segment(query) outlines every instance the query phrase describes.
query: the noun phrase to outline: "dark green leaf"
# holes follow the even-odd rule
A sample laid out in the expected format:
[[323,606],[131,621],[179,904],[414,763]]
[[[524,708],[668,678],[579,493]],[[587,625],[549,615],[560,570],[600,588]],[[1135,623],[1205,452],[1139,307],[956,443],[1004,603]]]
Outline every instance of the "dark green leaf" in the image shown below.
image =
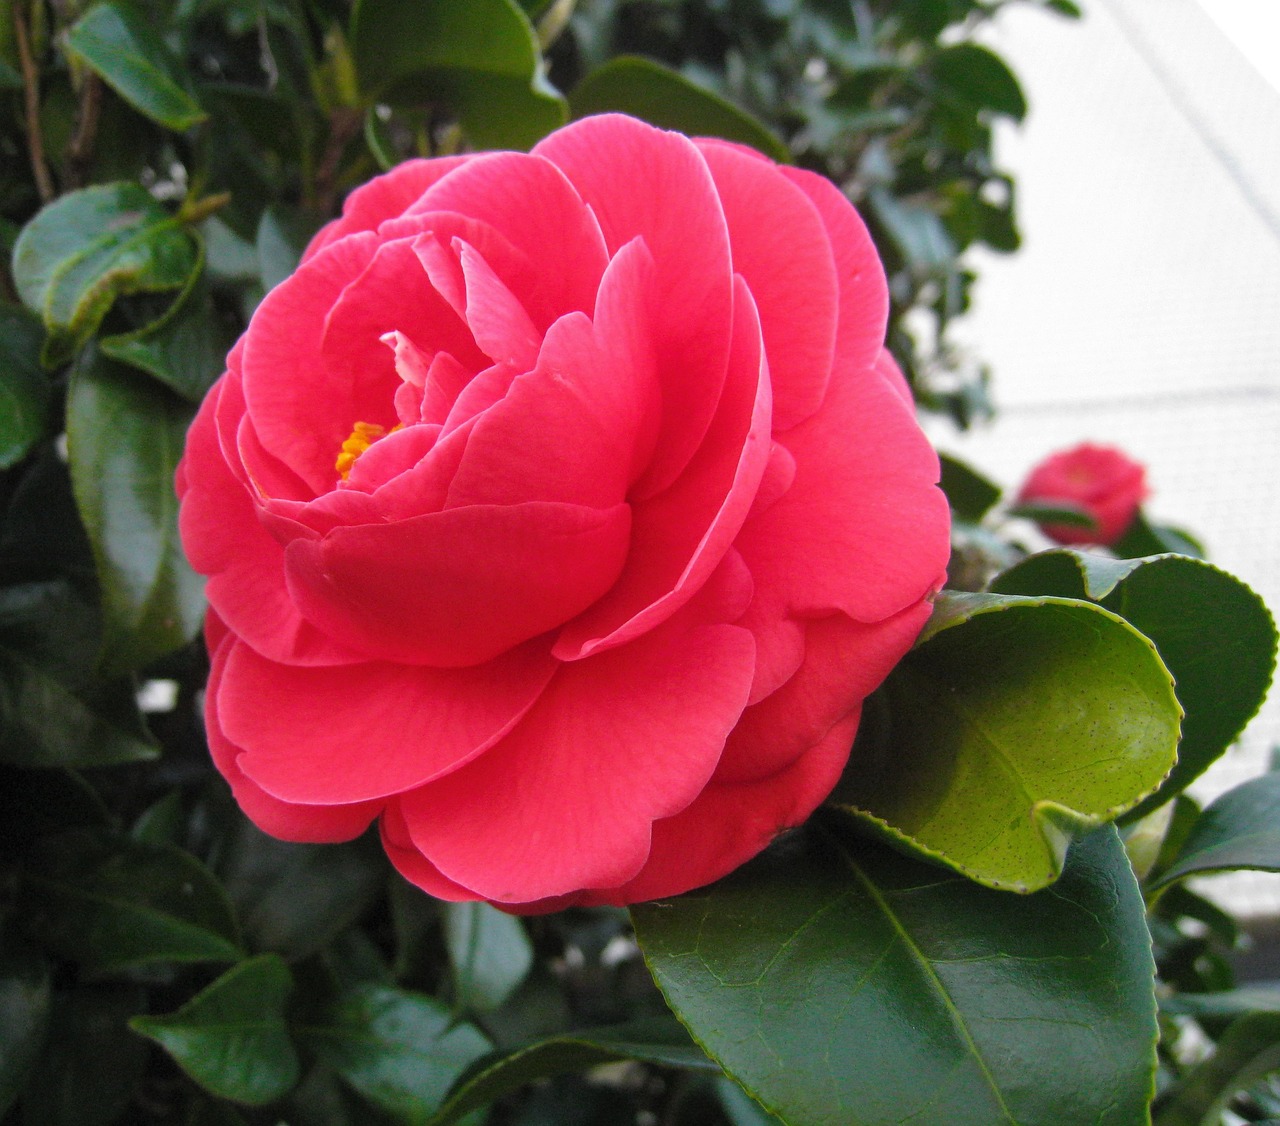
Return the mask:
[[98,356],[77,365],[68,397],[67,422],[71,476],[77,504],[94,549],[102,595],[104,626],[102,664],[105,671],[118,673],[141,667],[192,639],[198,631],[204,615],[203,583],[186,561],[179,542],[173,477],[192,412],[190,406],[135,372]]
[[955,267],[956,249],[940,217],[933,211],[919,204],[898,199],[885,188],[874,188],[867,194],[871,213],[883,228],[910,272],[918,278],[943,278]]
[[444,906],[445,939],[453,974],[457,1004],[466,1011],[485,1012],[502,1005],[527,976],[533,962],[533,949],[521,920],[483,903],[449,903]]
[[384,986],[364,985],[348,991],[325,1011],[316,1022],[297,1029],[319,1057],[359,1093],[379,1107],[407,1120],[422,1121],[439,1107],[451,1085],[470,1063],[488,1051],[491,1044],[472,1024],[456,1023],[447,1007],[430,997]]
[[171,53],[153,23],[153,15],[128,0],[107,0],[91,7],[66,33],[66,42],[69,49],[95,71],[122,97],[141,113],[171,130],[182,131],[204,120],[207,115],[182,85],[180,61]]
[[1275,986],[1258,985],[1211,993],[1174,993],[1160,999],[1160,1011],[1173,1015],[1184,1015],[1209,1018],[1236,1017],[1255,1012],[1267,1012],[1280,1013],[1280,989]]
[[975,523],[981,520],[1000,498],[1001,489],[964,462],[946,454],[940,454],[941,470],[940,485],[956,515],[961,518]]
[[236,813],[232,833],[226,841],[218,867],[251,949],[276,951],[292,959],[303,958],[321,949],[363,912],[380,891],[387,870],[375,838],[335,845],[313,845],[280,841],[265,835]]
[[1027,110],[1026,101],[1016,77],[1003,60],[987,48],[971,43],[959,43],[941,50],[931,62],[932,74],[946,91],[979,109],[990,110],[1021,121]]
[[782,1120],[770,1114],[727,1076],[718,1076],[714,1084],[721,1105],[733,1126],[785,1126]]
[[786,1122],[817,1126],[898,1126],[905,1122],[945,1122],[947,1126],[1096,1126],[1098,1122],[1139,1123],[1153,1091],[1156,1031],[1152,963],[1140,895],[1115,831],[1109,827],[1076,843],[1062,878],[1051,888],[1026,898],[993,891],[872,843],[808,832],[791,836],[716,886],[678,898],[632,908],[638,938],[666,999],[702,1046],[764,1105]]
[[1170,552],[1203,559],[1206,555],[1204,547],[1192,534],[1180,529],[1151,523],[1140,509],[1121,538],[1111,545],[1112,553],[1121,558],[1134,559]]
[[128,1033],[127,1020],[145,1004],[144,990],[130,985],[90,986],[81,983],[77,988],[56,994],[47,1048],[36,1065],[22,1100],[22,1126],[110,1126],[121,1118],[143,1076],[147,1061],[147,1045]]
[[54,839],[33,855],[23,885],[23,923],[40,942],[95,975],[158,962],[233,962],[241,957],[236,925],[224,893],[213,876],[196,858],[179,849],[126,842],[106,842],[81,834],[66,840]]
[[848,768],[830,801],[897,843],[946,864],[989,886],[1020,891],[1037,890],[1058,878],[1071,839],[1128,809],[1160,783],[1174,762],[1180,714],[1171,679],[1150,642],[1121,618],[1085,601],[950,593],[940,599],[918,645],[889,677],[881,691],[885,720],[861,733]]
[[1048,594],[1091,599],[1122,617],[1151,639],[1176,681],[1177,696],[1186,714],[1176,767],[1156,795],[1138,806],[1133,816],[1139,816],[1186,787],[1226,750],[1260,706],[1275,667],[1276,628],[1263,602],[1244,583],[1204,562],[1179,555],[1120,561],[1067,549],[1035,555],[993,580],[992,589],[1012,594]]
[[262,285],[267,291],[295,272],[307,243],[319,227],[314,218],[302,212],[275,203],[264,210],[258,228],[256,242]]
[[563,123],[568,112],[562,97],[544,81],[542,60],[531,24],[514,0],[473,0],[464,6],[449,0],[358,0],[352,13],[351,40],[361,87],[366,94],[391,103],[444,102],[459,118],[470,140],[479,148],[526,148]]
[[1222,1121],[1222,1112],[1234,1095],[1280,1067],[1280,1012],[1262,1012],[1245,1015],[1231,1025],[1220,1039],[1213,1054],[1190,1073],[1161,1104],[1155,1118],[1155,1126],[1215,1126]]
[[790,163],[791,155],[786,145],[758,120],[719,95],[696,84],[679,73],[652,60],[636,56],[620,56],[587,74],[570,95],[570,106],[574,119],[609,111],[627,113],[663,128],[678,130],[692,136],[713,136],[739,142],[755,148],[779,162]]
[[285,1005],[294,982],[287,966],[277,955],[267,954],[245,961],[224,974],[176,1012],[168,1015],[137,1017],[129,1023],[134,1030],[158,1042],[195,1081],[216,1096],[252,1105],[261,1105],[283,1097],[298,1080],[299,1070],[298,1056],[285,1021]]
[[1206,808],[1190,833],[1173,865],[1159,876],[1152,886],[1158,887],[1194,874],[1237,869],[1280,871],[1280,774],[1272,773],[1249,781],[1222,795]]
[[0,303],[0,470],[9,468],[24,458],[35,444],[45,436],[50,422],[52,393],[39,359],[44,334],[40,322],[18,307]]
[[0,766],[0,844],[25,844],[39,837],[75,828],[110,828],[114,822],[112,816],[95,790],[76,771],[49,769],[40,770],[20,769]]
[[196,239],[143,188],[131,182],[100,185],[68,193],[45,207],[24,227],[13,250],[14,281],[25,305],[41,315],[48,334],[42,358],[46,366],[58,366],[89,340],[117,297],[127,294],[176,290],[187,285],[200,262]]
[[100,637],[96,613],[65,579],[10,586],[0,592],[0,729],[0,761],[23,767],[91,767],[155,758],[158,753],[137,709],[133,682],[126,678],[103,680],[96,676],[94,664]]
[[1092,530],[1097,528],[1096,520],[1083,508],[1061,503],[1053,504],[1022,503],[1011,506],[1007,511],[1007,516],[1026,519],[1042,524],[1053,524]]
[[535,1080],[624,1060],[639,1060],[668,1067],[717,1070],[704,1052],[691,1042],[687,1033],[674,1022],[664,1019],[593,1029],[579,1033],[567,1033],[481,1059],[467,1074],[435,1117],[430,1120],[430,1126],[449,1126],[470,1113]]
[[0,1118],[4,1115],[24,1086],[29,1070],[41,1052],[49,1025],[51,994],[51,968],[47,960],[35,950],[7,935],[0,935]]

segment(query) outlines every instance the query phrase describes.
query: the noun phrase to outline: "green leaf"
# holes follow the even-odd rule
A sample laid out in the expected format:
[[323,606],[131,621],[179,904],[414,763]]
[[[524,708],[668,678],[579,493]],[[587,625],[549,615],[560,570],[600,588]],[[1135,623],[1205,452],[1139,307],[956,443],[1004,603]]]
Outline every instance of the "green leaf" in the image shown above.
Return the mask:
[[93,664],[100,638],[97,613],[65,579],[9,586],[0,591],[0,761],[23,767],[89,767],[152,759],[159,754],[136,706],[135,687],[129,678],[99,679]]
[[1249,781],[1225,793],[1207,807],[1191,831],[1174,863],[1153,882],[1152,887],[1157,888],[1194,874],[1241,869],[1280,871],[1280,774],[1272,773]]
[[1008,508],[1007,516],[1026,519],[1042,524],[1053,524],[1092,530],[1096,530],[1097,522],[1089,512],[1080,507],[1062,503],[1051,504],[1033,503],[1019,503]]
[[298,1056],[285,1021],[285,1005],[294,984],[289,969],[278,955],[265,954],[244,962],[225,973],[176,1012],[168,1015],[135,1017],[129,1027],[159,1043],[191,1078],[214,1095],[250,1105],[262,1105],[280,1098],[294,1086],[299,1076]]
[[145,1005],[145,991],[134,985],[87,985],[81,981],[74,989],[56,993],[46,1049],[35,1066],[21,1101],[23,1126],[113,1126],[129,1106],[147,1067],[148,1045],[128,1033],[126,1020]]
[[1215,1126],[1222,1121],[1222,1113],[1235,1094],[1280,1068],[1280,1012],[1264,1012],[1245,1015],[1233,1023],[1221,1037],[1212,1055],[1198,1066],[1175,1088],[1170,1097],[1163,1098],[1154,1121],[1156,1126]]
[[47,960],[32,948],[5,935],[0,946],[0,1118],[4,1115],[23,1088],[29,1071],[41,1053],[49,1025],[51,998],[51,968]]
[[317,1021],[297,1030],[321,1060],[338,1073],[354,1089],[377,1106],[399,1117],[415,1121],[422,1121],[439,1107],[451,1085],[470,1063],[491,1049],[489,1042],[473,1025],[455,1022],[448,1008],[433,998],[385,986],[363,985],[353,988],[328,1007]]
[[153,16],[128,0],[107,0],[91,7],[66,33],[66,46],[93,70],[126,101],[145,116],[174,131],[182,131],[204,120],[208,116],[182,85],[180,61],[172,54],[152,22]]
[[917,647],[899,664],[880,691],[881,712],[871,715],[830,803],[898,844],[939,861],[991,887],[1024,892],[1040,889],[1059,877],[1070,840],[1125,811],[1160,784],[1174,762],[1180,715],[1170,676],[1149,641],[1123,619],[1086,601],[951,593],[940,598]]
[[514,0],[473,0],[462,6],[451,0],[357,0],[353,11],[350,36],[361,88],[369,98],[397,104],[442,102],[457,114],[469,138],[477,148],[526,148],[565,122],[568,111],[564,100],[543,78],[543,64],[531,24]]
[[618,56],[587,74],[570,94],[570,108],[574,119],[599,113],[616,112],[627,113],[662,128],[678,130],[692,136],[712,136],[747,144],[781,163],[791,163],[790,149],[760,121],[721,96],[691,81],[679,73],[650,59],[637,56]]
[[1132,559],[1172,552],[1197,558],[1204,558],[1206,554],[1205,548],[1194,536],[1182,529],[1151,523],[1140,509],[1122,536],[1110,546],[1113,553],[1120,558]]
[[75,771],[54,769],[32,770],[0,766],[0,848],[8,844],[25,845],[36,838],[75,828],[113,828],[113,817],[95,790]]
[[1002,489],[970,466],[956,458],[946,454],[940,454],[941,472],[940,486],[947,497],[952,509],[958,517],[975,523],[981,520],[1000,498]]
[[944,278],[955,268],[956,248],[938,214],[923,205],[897,198],[885,188],[875,187],[868,192],[867,199],[871,213],[886,233],[890,242],[900,255],[909,271],[917,278]]
[[24,874],[22,893],[24,926],[44,945],[80,965],[88,974],[103,974],[159,962],[234,962],[242,956],[235,922],[224,893],[212,874],[193,856],[177,848],[144,845],[128,841],[105,842],[84,833],[49,841],[31,854],[30,868]]
[[1131,816],[1138,817],[1185,788],[1227,749],[1260,706],[1275,668],[1277,638],[1275,624],[1260,598],[1246,584],[1200,560],[1168,555],[1121,561],[1072,550],[1055,550],[1031,557],[994,579],[991,589],[1011,594],[1044,594],[1091,599],[1127,620],[1152,641],[1175,679],[1177,696],[1186,714],[1175,768],[1157,794],[1138,806]]
[[987,48],[971,43],[959,43],[939,51],[932,61],[930,68],[936,81],[949,93],[980,109],[987,109],[1021,121],[1026,114],[1027,104],[1017,78],[1003,60]]
[[521,920],[483,903],[449,903],[444,905],[445,939],[452,969],[457,1005],[465,1011],[486,1012],[503,1004],[527,976],[533,961],[533,948]]
[[464,1116],[533,1081],[617,1061],[638,1060],[667,1067],[717,1071],[716,1066],[679,1025],[665,1018],[563,1034],[486,1057],[469,1071],[431,1121],[429,1126],[451,1126]]
[[89,340],[118,296],[183,289],[199,265],[200,254],[195,238],[138,184],[116,182],[67,193],[42,209],[23,229],[13,249],[14,282],[25,305],[41,315],[48,334],[41,359],[47,367],[55,367],[70,359],[76,350]]
[[1184,1015],[1209,1018],[1236,1017],[1254,1012],[1280,1013],[1280,989],[1273,986],[1257,985],[1210,993],[1196,993],[1178,992],[1160,998],[1160,1011],[1173,1015]]
[[257,230],[256,245],[263,288],[269,290],[291,275],[296,269],[307,244],[319,227],[315,219],[306,213],[274,203],[264,210]]
[[119,673],[138,668],[193,639],[204,616],[203,582],[189,566],[181,549],[177,526],[178,504],[172,481],[192,412],[190,406],[143,377],[105,358],[94,356],[76,366],[68,396],[67,425],[71,476],[77,504],[94,550],[102,596],[104,634],[102,657],[103,671]]
[[26,457],[34,445],[46,435],[51,420],[52,392],[39,361],[43,330],[39,322],[19,307],[0,303],[0,470],[8,469]]
[[898,1126],[905,1122],[945,1122],[947,1126],[1083,1126],[1143,1122],[1154,1079],[1156,1029],[1152,963],[1141,898],[1115,831],[1109,827],[1076,843],[1062,878],[1052,888],[1025,898],[996,892],[869,842],[814,832],[795,833],[718,885],[677,898],[632,908],[638,938],[663,995],[700,1044],[761,1103],[785,1122],[810,1126]]

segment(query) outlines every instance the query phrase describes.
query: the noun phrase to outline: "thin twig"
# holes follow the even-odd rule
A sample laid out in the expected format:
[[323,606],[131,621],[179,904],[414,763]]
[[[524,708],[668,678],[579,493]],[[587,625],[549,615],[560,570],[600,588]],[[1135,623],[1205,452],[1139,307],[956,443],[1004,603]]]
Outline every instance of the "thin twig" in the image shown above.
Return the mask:
[[53,199],[56,193],[45,157],[40,121],[39,73],[32,55],[26,20],[24,16],[22,0],[14,0],[12,7],[13,20],[24,89],[25,115],[30,160],[35,181],[42,202],[47,203]]
[[103,91],[102,79],[95,73],[89,70],[85,75],[81,91],[77,128],[67,147],[67,177],[70,188],[81,188],[86,181],[93,156],[99,122]]

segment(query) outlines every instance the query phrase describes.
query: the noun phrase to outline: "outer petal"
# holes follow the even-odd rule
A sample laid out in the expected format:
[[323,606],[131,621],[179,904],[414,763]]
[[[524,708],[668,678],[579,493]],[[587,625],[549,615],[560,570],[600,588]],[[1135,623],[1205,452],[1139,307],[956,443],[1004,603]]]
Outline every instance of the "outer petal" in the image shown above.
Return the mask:
[[614,583],[626,555],[631,511],[622,504],[604,510],[541,501],[509,506],[474,505],[384,524],[337,527],[323,537],[294,539],[286,549],[286,572],[291,596],[303,615],[326,633],[377,659],[446,666],[475,665],[562,623],[599,598]]
[[228,782],[239,805],[252,822],[265,832],[282,839],[306,842],[335,842],[353,839],[361,834],[378,814],[382,802],[372,801],[317,806],[288,803],[269,795],[240,769],[242,750],[226,736],[221,723],[223,676],[230,652],[238,644],[233,637],[224,634],[224,638],[214,649],[205,705],[205,721],[210,750],[215,764]]
[[305,669],[268,662],[244,645],[233,642],[225,660],[219,698],[220,723],[228,739],[242,749],[238,767],[267,793],[290,803],[325,805],[380,798],[403,792],[459,767],[503,737],[535,702],[556,667],[542,648],[527,645],[476,669],[446,670],[375,663],[332,669]]
[[[614,886],[635,876],[649,854],[650,823],[687,807],[710,778],[729,732],[742,709],[751,677],[754,647],[747,631],[706,620],[730,592],[709,591],[705,601],[634,643],[595,658],[563,666],[539,702],[510,735],[471,764],[401,799],[414,844],[450,879],[493,901],[519,904],[592,886]],[[742,582],[736,571],[728,571],[725,581]]]

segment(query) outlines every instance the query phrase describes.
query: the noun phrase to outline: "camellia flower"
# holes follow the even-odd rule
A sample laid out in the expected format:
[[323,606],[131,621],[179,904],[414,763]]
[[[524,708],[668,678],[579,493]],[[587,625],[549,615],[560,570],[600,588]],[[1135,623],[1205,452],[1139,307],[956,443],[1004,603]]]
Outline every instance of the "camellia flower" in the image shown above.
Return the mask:
[[1145,467],[1116,448],[1084,443],[1068,450],[1053,454],[1034,468],[1023,485],[1017,498],[1019,502],[1049,505],[1060,504],[1080,509],[1093,520],[1093,528],[1050,523],[1040,524],[1041,530],[1059,544],[1115,544],[1132,523],[1141,503],[1149,494],[1145,479]]
[[183,544],[209,582],[207,726],[213,757],[249,818],[273,835],[306,842],[351,839],[378,818],[387,853],[406,878],[444,900],[490,900],[520,911],[675,895],[722,876],[807,816],[832,788],[846,761],[863,700],[914,642],[948,558],[948,517],[935,456],[915,423],[910,393],[882,346],[888,298],[881,266],[857,213],[828,181],[719,141],[693,141],[617,115],[583,120],[549,136],[536,149],[407,162],[351,194],[341,217],[316,235],[297,271],[264,299],[193,425],[178,476]]

